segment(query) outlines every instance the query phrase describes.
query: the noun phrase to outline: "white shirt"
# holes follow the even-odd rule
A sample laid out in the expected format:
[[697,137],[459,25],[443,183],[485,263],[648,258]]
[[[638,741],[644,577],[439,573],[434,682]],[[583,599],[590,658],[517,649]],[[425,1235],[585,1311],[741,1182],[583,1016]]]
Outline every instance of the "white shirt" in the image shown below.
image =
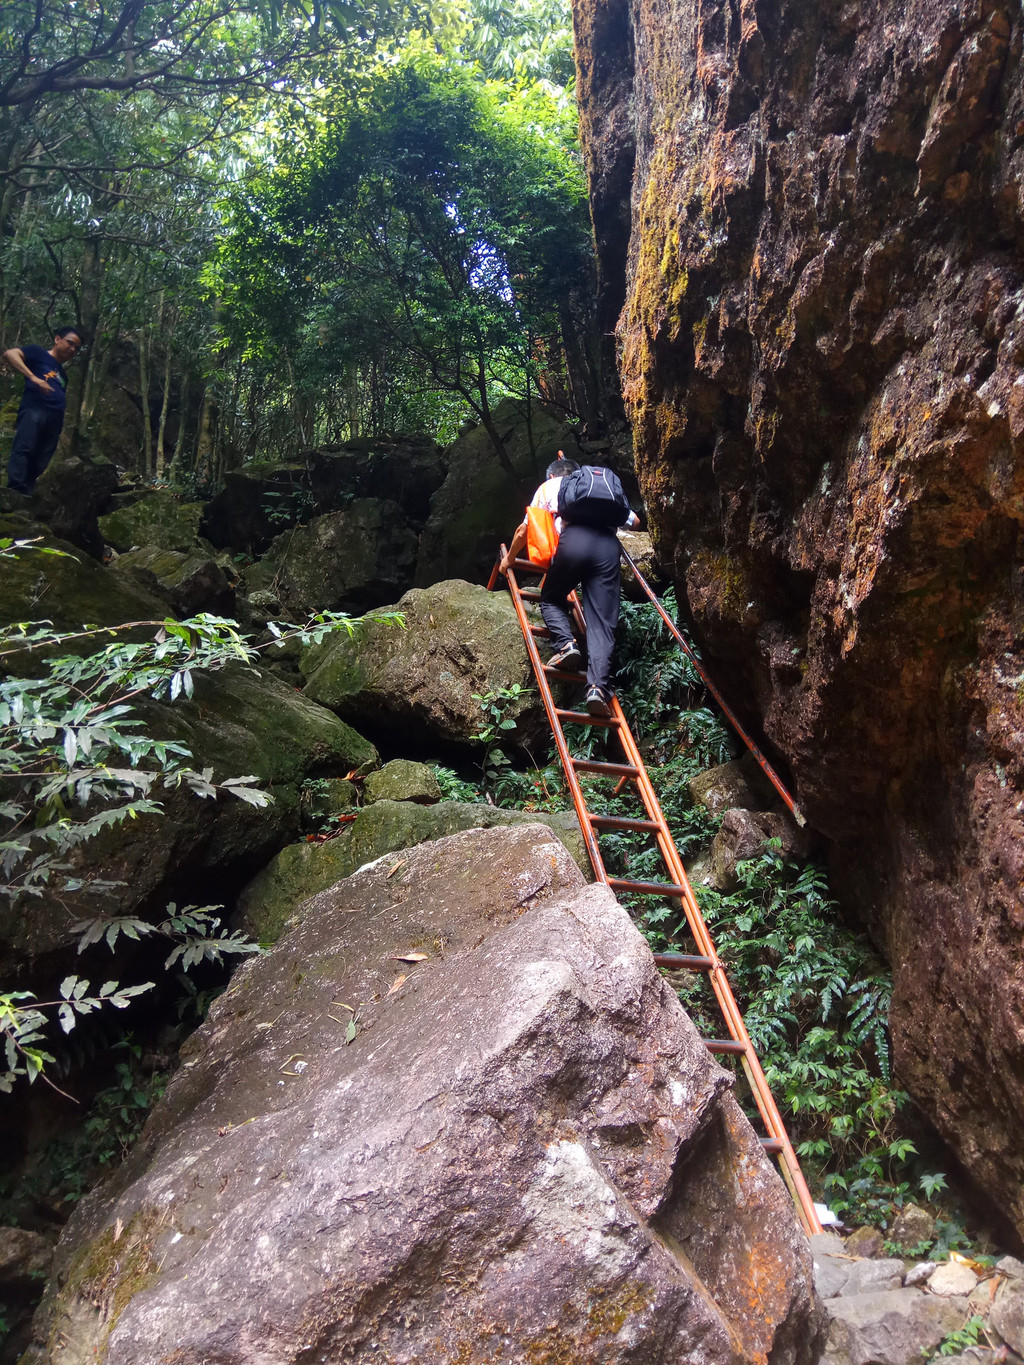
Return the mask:
[[537,489],[529,505],[533,507],[551,512],[554,516],[554,522],[556,533],[560,536],[563,528],[562,520],[558,515],[558,494],[559,486],[564,476],[557,476],[546,481]]
[[[559,475],[544,482],[536,491],[529,505],[542,510],[546,510],[554,514],[554,522],[556,534],[560,536],[563,530],[563,521],[558,515],[558,496],[559,486],[564,476]],[[640,525],[639,519],[635,513],[630,511],[627,521],[621,529],[631,529]]]

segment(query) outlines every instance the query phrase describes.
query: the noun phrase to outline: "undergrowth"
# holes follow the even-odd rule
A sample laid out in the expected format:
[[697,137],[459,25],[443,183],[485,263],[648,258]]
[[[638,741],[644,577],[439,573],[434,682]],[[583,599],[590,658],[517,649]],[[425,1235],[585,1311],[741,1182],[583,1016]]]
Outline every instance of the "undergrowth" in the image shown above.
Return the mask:
[[[898,1119],[909,1097],[892,1082],[888,1022],[891,976],[865,937],[849,930],[833,901],[823,866],[786,861],[776,840],[758,856],[738,865],[736,889],[722,892],[696,882],[695,891],[814,1193],[849,1225],[866,1222],[888,1227],[903,1203],[926,1201],[943,1190],[943,1176],[926,1171]],[[618,639],[616,687],[684,862],[690,865],[709,848],[721,822],[691,797],[690,782],[701,771],[739,756],[739,745],[708,701],[693,664],[669,638],[653,608],[624,603]],[[570,804],[559,767],[551,764],[521,771],[509,766],[484,778],[494,803],[530,810],[563,810]],[[609,875],[659,882],[670,880],[649,834],[616,831],[602,835],[601,845]],[[693,952],[693,944],[676,899],[622,898],[653,949]],[[680,972],[672,977],[684,1005],[705,1037],[722,1034],[722,1022],[705,976]],[[599,814],[638,815],[636,798],[617,791],[613,779],[581,777],[589,808]],[[573,755],[622,761],[622,754],[601,727],[567,727]],[[958,1224],[939,1220],[944,1250],[963,1240]],[[739,1100],[753,1105],[741,1072],[737,1067]]]

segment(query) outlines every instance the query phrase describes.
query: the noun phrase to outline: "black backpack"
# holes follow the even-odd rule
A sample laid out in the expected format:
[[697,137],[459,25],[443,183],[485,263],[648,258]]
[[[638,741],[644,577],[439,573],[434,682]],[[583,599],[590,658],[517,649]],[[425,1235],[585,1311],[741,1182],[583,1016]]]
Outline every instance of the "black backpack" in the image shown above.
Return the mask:
[[601,528],[621,527],[626,523],[631,510],[618,476],[605,467],[584,466],[562,478],[558,492],[558,512],[567,522]]

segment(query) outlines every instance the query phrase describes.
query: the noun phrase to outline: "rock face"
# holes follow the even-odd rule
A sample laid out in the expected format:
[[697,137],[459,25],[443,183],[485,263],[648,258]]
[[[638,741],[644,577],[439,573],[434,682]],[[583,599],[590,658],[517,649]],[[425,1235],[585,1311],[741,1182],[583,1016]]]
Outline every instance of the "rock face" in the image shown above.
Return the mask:
[[205,506],[202,502],[184,503],[171,492],[155,491],[137,502],[121,507],[99,519],[99,529],[105,540],[118,552],[126,552],[136,547],[148,547],[185,552],[195,545]]
[[199,548],[186,552],[146,547],[118,556],[110,567],[117,575],[134,581],[166,602],[177,616],[186,617],[204,611],[224,616],[231,616],[235,607],[235,592],[224,571],[211,554]]
[[[820,1345],[820,1310],[810,1288],[810,1253],[785,1191],[730,1094],[728,1078],[708,1054],[628,918],[605,888],[586,887],[562,847],[536,826],[513,831],[473,831],[416,851],[398,875],[377,863],[325,894],[271,955],[244,967],[214,1009],[117,1181],[83,1201],[67,1227],[27,1361],[68,1363],[98,1354],[110,1365],[372,1360],[393,1362],[558,1361],[612,1362],[813,1365]],[[419,964],[399,960],[412,950],[427,954]]]
[[509,541],[516,525],[522,520],[525,505],[544,476],[544,470],[562,448],[568,457],[584,463],[575,436],[561,418],[535,403],[528,422],[521,404],[507,398],[494,411],[495,424],[505,439],[508,460],[515,475],[503,467],[485,430],[479,426],[455,442],[448,452],[448,477],[431,501],[430,514],[421,538],[415,583],[424,587],[445,579],[460,577],[485,583],[497,558],[498,545]]
[[[475,696],[527,683],[529,666],[520,628],[508,595],[456,580],[409,592],[390,610],[403,613],[406,627],[369,620],[356,641],[339,634],[306,652],[301,662],[307,696],[352,722],[380,726],[420,744],[425,736],[444,742],[467,743],[483,728],[486,718]],[[538,717],[536,694],[532,693],[508,707],[507,718],[530,726]]]
[[637,465],[661,559],[674,570],[716,668],[740,704],[757,713],[797,777],[802,811],[831,841],[835,887],[868,925],[894,965],[893,1038],[897,1076],[1006,1217],[1024,1233],[1024,987],[1018,970],[1024,927],[1024,584],[1020,547],[1024,512],[1024,268],[1024,163],[1021,11],[1004,0],[872,0],[863,4],[683,0],[655,9],[616,0],[578,0],[576,22],[583,128],[607,311],[620,307],[621,381],[634,429]]
[[395,597],[412,584],[418,541],[396,502],[380,499],[357,499],[338,511],[318,517],[275,538],[265,557],[244,573],[249,590],[273,590],[287,612],[298,619],[322,609],[362,611]]
[[251,937],[262,944],[275,943],[291,919],[302,913],[307,902],[359,868],[386,855],[470,829],[482,829],[540,823],[548,827],[568,851],[586,877],[593,875],[575,813],[557,812],[540,815],[478,803],[443,801],[427,808],[407,801],[380,800],[363,809],[332,840],[289,844],[243,888],[237,908],[238,922]]
[[[212,766],[215,779],[253,774],[274,799],[272,805],[259,809],[225,796],[205,801],[183,790],[157,793],[165,814],[144,816],[103,833],[83,846],[75,875],[117,883],[113,896],[92,900],[85,894],[73,903],[80,914],[162,914],[168,899],[193,904],[198,885],[207,901],[226,896],[299,832],[299,787],[305,778],[377,766],[377,750],[352,729],[269,674],[229,669],[214,675],[196,675],[193,701],[169,705],[154,702],[138,706],[151,733],[186,744],[196,758],[195,767]],[[69,911],[52,897],[0,904],[0,970],[11,976],[30,962],[67,949]]]

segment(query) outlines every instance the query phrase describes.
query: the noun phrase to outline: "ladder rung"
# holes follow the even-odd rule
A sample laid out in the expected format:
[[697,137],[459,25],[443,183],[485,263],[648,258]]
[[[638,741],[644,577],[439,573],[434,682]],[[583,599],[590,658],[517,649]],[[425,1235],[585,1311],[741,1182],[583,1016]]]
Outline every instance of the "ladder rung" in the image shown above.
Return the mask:
[[735,1055],[745,1055],[747,1050],[746,1044],[732,1040],[718,1039],[705,1039],[705,1045],[710,1052]]
[[581,673],[566,671],[566,670],[548,665],[544,665],[544,672],[556,680],[560,680],[565,682],[582,683],[586,681],[586,675]]
[[546,626],[541,625],[531,624],[530,627],[530,632],[536,637],[543,638],[547,638],[550,636],[550,632]]
[[784,1150],[784,1144],[779,1138],[760,1138],[760,1144],[767,1155],[780,1155]]
[[519,594],[522,599],[528,601],[540,601],[540,593],[539,589],[519,588]]
[[584,759],[573,758],[572,762],[575,769],[579,771],[611,776],[633,778],[639,776],[639,769],[630,765]]
[[680,969],[694,971],[710,971],[714,965],[712,959],[706,956],[677,953],[655,953],[654,959],[657,966],[669,969]]
[[588,713],[556,709],[555,713],[563,722],[615,727],[619,726],[619,721],[613,717],[603,717],[593,716]]
[[538,575],[543,575],[546,571],[539,568],[526,559],[519,558],[512,562],[511,567],[515,570],[532,573]]
[[642,895],[655,895],[680,898],[686,896],[686,888],[677,884],[636,881],[616,878],[609,878],[608,885],[617,892]]
[[658,822],[643,819],[613,816],[590,815],[590,822],[593,826],[604,829],[655,833],[662,832],[664,827]]

